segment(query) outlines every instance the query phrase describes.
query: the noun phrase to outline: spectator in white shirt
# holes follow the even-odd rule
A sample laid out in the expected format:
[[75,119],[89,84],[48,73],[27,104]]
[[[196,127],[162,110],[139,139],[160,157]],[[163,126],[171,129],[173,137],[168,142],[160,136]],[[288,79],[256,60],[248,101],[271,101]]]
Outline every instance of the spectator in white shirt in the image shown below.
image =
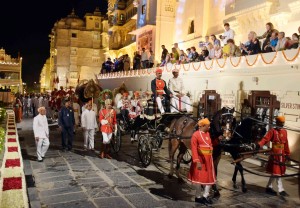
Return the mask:
[[82,113],[81,120],[81,125],[83,129],[84,135],[84,147],[85,151],[87,149],[94,151],[94,141],[95,129],[99,128],[98,127],[96,119],[96,114],[92,109],[92,105],[87,103],[85,111]]
[[231,27],[230,26],[229,23],[225,23],[224,25],[225,31],[223,34],[223,35],[220,36],[220,38],[225,46],[227,44],[227,40],[229,39],[233,39],[234,41],[234,36],[235,34],[233,30],[229,28]]
[[279,32],[278,35],[278,41],[276,46],[275,49],[277,51],[285,50],[285,46],[286,40],[285,33],[283,32]]

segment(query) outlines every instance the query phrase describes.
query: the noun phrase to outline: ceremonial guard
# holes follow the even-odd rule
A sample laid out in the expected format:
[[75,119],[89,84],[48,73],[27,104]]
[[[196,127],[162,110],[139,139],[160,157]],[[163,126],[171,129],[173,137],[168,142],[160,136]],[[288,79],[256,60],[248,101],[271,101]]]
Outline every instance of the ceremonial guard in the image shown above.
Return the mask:
[[50,143],[49,140],[49,132],[48,123],[46,115],[46,111],[45,107],[42,107],[38,108],[39,115],[38,113],[38,115],[34,117],[33,123],[33,127],[34,135],[36,143],[37,149],[37,154],[38,162],[42,162],[48,149]]
[[72,90],[72,86],[70,86],[68,91],[66,92],[66,96],[67,95],[71,98],[72,98],[75,92]]
[[277,116],[276,119],[276,127],[269,130],[267,133],[258,144],[257,148],[261,147],[267,143],[272,141],[272,150],[270,154],[266,171],[272,174],[267,184],[266,193],[273,195],[277,195],[277,192],[273,188],[272,182],[276,180],[278,187],[278,191],[281,196],[288,196],[283,187],[282,181],[280,176],[284,175],[286,170],[285,161],[290,156],[290,152],[287,135],[287,131],[283,128],[285,121],[285,116]]
[[62,99],[65,95],[66,97],[66,92],[64,90],[62,86],[59,88],[61,89],[56,92],[56,96],[60,96]]
[[117,127],[116,112],[112,107],[112,100],[110,99],[106,99],[105,102],[105,108],[102,109],[99,114],[99,121],[101,125],[101,130],[103,139],[103,143],[101,146],[100,154],[99,156],[102,160],[105,156],[105,158],[111,159],[111,156],[107,153],[109,153],[110,145],[110,141],[112,137],[113,132],[115,132],[116,135]]
[[[192,162],[190,168],[188,176],[188,180],[195,184],[196,188],[196,195],[195,202],[207,204],[212,204],[212,200],[209,197],[209,193],[212,185],[216,183],[212,153],[213,149],[211,140],[209,132],[210,126],[210,121],[206,118],[198,121],[199,130],[194,133],[191,139]],[[202,185],[204,188],[204,192],[201,198],[201,193]]]
[[66,94],[66,93],[61,85],[60,90],[57,91],[55,96],[56,96],[55,102],[55,106],[56,110],[60,111],[60,110],[62,107],[63,99],[65,98]]
[[171,113],[185,110],[189,113],[193,111],[190,99],[184,92],[185,90],[182,78],[178,77],[179,75],[179,70],[175,68],[175,69],[172,70],[173,78],[170,79],[168,83],[168,87],[171,92],[174,96],[171,99]]
[[98,127],[95,114],[97,114],[92,110],[92,106],[91,104],[87,104],[86,109],[82,114],[81,119],[81,125],[83,129],[84,135],[84,148],[85,150],[88,149],[93,151],[94,149],[94,141],[95,129],[99,128]]
[[151,89],[158,106],[158,110],[159,109],[161,114],[164,114],[165,112],[164,107],[163,109],[162,100],[164,99],[168,99],[164,96],[166,95],[170,97],[172,97],[173,96],[169,89],[167,87],[166,83],[162,78],[161,80],[162,74],[162,69],[158,68],[157,70],[156,68],[156,77],[155,79],[151,81]]
[[54,106],[54,108],[56,111],[60,111],[62,107],[62,102],[64,98],[65,97],[60,96],[62,95],[58,93],[54,100],[54,104],[53,102]]
[[68,99],[66,99],[63,107],[61,109],[59,113],[58,122],[58,124],[61,130],[62,134],[61,133],[62,139],[62,147],[63,151],[69,150],[68,151],[72,150],[72,145],[73,141],[75,120],[74,117],[74,112],[70,105],[70,100]]
[[55,97],[58,90],[55,88],[54,89],[51,93],[51,97]]
[[[131,102],[128,98],[128,92],[124,92],[122,95],[122,99],[118,101],[117,108],[120,109],[120,112],[123,117],[124,118],[126,123],[129,125],[129,114],[132,110]],[[122,118],[121,120],[123,120]]]

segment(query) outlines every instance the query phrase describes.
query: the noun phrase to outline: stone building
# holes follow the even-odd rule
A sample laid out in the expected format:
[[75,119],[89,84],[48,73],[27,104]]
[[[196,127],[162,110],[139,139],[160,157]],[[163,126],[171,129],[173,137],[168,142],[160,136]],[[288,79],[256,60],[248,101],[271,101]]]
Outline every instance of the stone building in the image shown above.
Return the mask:
[[10,88],[12,92],[16,93],[18,92],[23,93],[22,72],[22,58],[20,57],[16,58],[12,58],[11,55],[6,54],[5,50],[2,47],[0,50],[0,88]]
[[50,78],[51,74],[50,67],[50,58],[48,58],[45,63],[40,74],[40,91],[43,92],[44,92],[51,89],[51,83],[52,85]]
[[105,17],[100,12],[98,8],[92,13],[86,13],[83,20],[76,15],[74,10],[65,18],[63,18],[55,23],[49,36],[50,40],[50,58],[49,60],[50,76],[45,78],[45,90],[56,88],[62,87],[76,87],[76,86],[80,80],[89,79],[94,79],[96,75],[100,72],[102,63],[104,62],[104,52],[103,48],[107,47],[105,39],[106,35],[103,34],[103,20],[105,23]]

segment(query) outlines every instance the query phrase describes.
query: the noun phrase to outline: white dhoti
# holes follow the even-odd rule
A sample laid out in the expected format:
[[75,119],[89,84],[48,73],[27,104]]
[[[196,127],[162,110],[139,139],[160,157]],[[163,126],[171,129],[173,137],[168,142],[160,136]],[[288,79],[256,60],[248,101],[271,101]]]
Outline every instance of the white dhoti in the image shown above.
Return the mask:
[[163,113],[164,115],[165,111],[162,105],[162,100],[158,95],[156,98],[157,105],[159,110],[162,115]]
[[43,157],[45,157],[45,155],[49,147],[50,143],[48,138],[39,138],[38,142],[36,142],[37,150],[37,154],[38,160],[42,160]]
[[102,132],[103,142],[103,144],[109,144],[111,140],[112,136],[112,133],[108,133]]
[[179,98],[177,97],[171,98],[171,110],[172,114],[173,112],[177,112],[185,110],[188,112],[192,112],[193,109],[192,108],[190,98],[187,96],[185,95]]
[[95,130],[93,129],[86,129],[84,132],[84,148],[93,149],[94,149],[94,140]]

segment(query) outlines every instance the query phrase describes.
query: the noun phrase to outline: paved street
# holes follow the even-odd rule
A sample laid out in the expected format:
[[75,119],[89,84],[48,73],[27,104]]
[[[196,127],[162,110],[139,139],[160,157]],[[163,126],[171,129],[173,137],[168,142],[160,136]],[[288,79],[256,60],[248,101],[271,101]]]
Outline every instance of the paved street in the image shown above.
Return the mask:
[[[194,197],[194,188],[188,183],[178,184],[176,178],[170,179],[166,177],[169,167],[167,159],[167,142],[165,141],[162,149],[159,153],[155,153],[153,162],[148,168],[143,168],[139,161],[137,149],[137,144],[131,144],[128,137],[124,137],[121,150],[118,155],[113,155],[114,160],[102,159],[97,157],[100,147],[100,133],[98,132],[95,138],[96,153],[88,152],[83,152],[83,136],[80,130],[75,134],[74,149],[72,152],[63,152],[60,150],[61,140],[59,131],[56,129],[51,129],[50,134],[50,147],[47,153],[44,162],[40,163],[36,161],[36,150],[33,136],[32,125],[32,119],[25,119],[18,125],[20,140],[24,161],[24,165],[28,188],[29,199],[31,207],[57,207],[55,208],[66,207],[75,208],[80,207],[84,208],[97,207],[120,207],[124,208],[129,207],[147,207],[151,208],[156,207],[201,207],[201,205],[193,203]],[[286,190],[291,196],[284,199],[278,196],[273,197],[264,193],[267,178],[245,173],[245,177],[248,184],[248,192],[244,193],[239,189],[232,189],[231,179],[234,168],[230,163],[230,157],[224,155],[219,167],[219,181],[221,197],[218,199],[213,199],[214,204],[211,207],[300,207],[300,202],[298,196],[298,179],[294,177],[290,178],[284,178],[283,183]],[[245,162],[243,164],[252,170],[263,170],[262,168]],[[185,176],[189,166],[183,164],[183,169],[182,174]]]

